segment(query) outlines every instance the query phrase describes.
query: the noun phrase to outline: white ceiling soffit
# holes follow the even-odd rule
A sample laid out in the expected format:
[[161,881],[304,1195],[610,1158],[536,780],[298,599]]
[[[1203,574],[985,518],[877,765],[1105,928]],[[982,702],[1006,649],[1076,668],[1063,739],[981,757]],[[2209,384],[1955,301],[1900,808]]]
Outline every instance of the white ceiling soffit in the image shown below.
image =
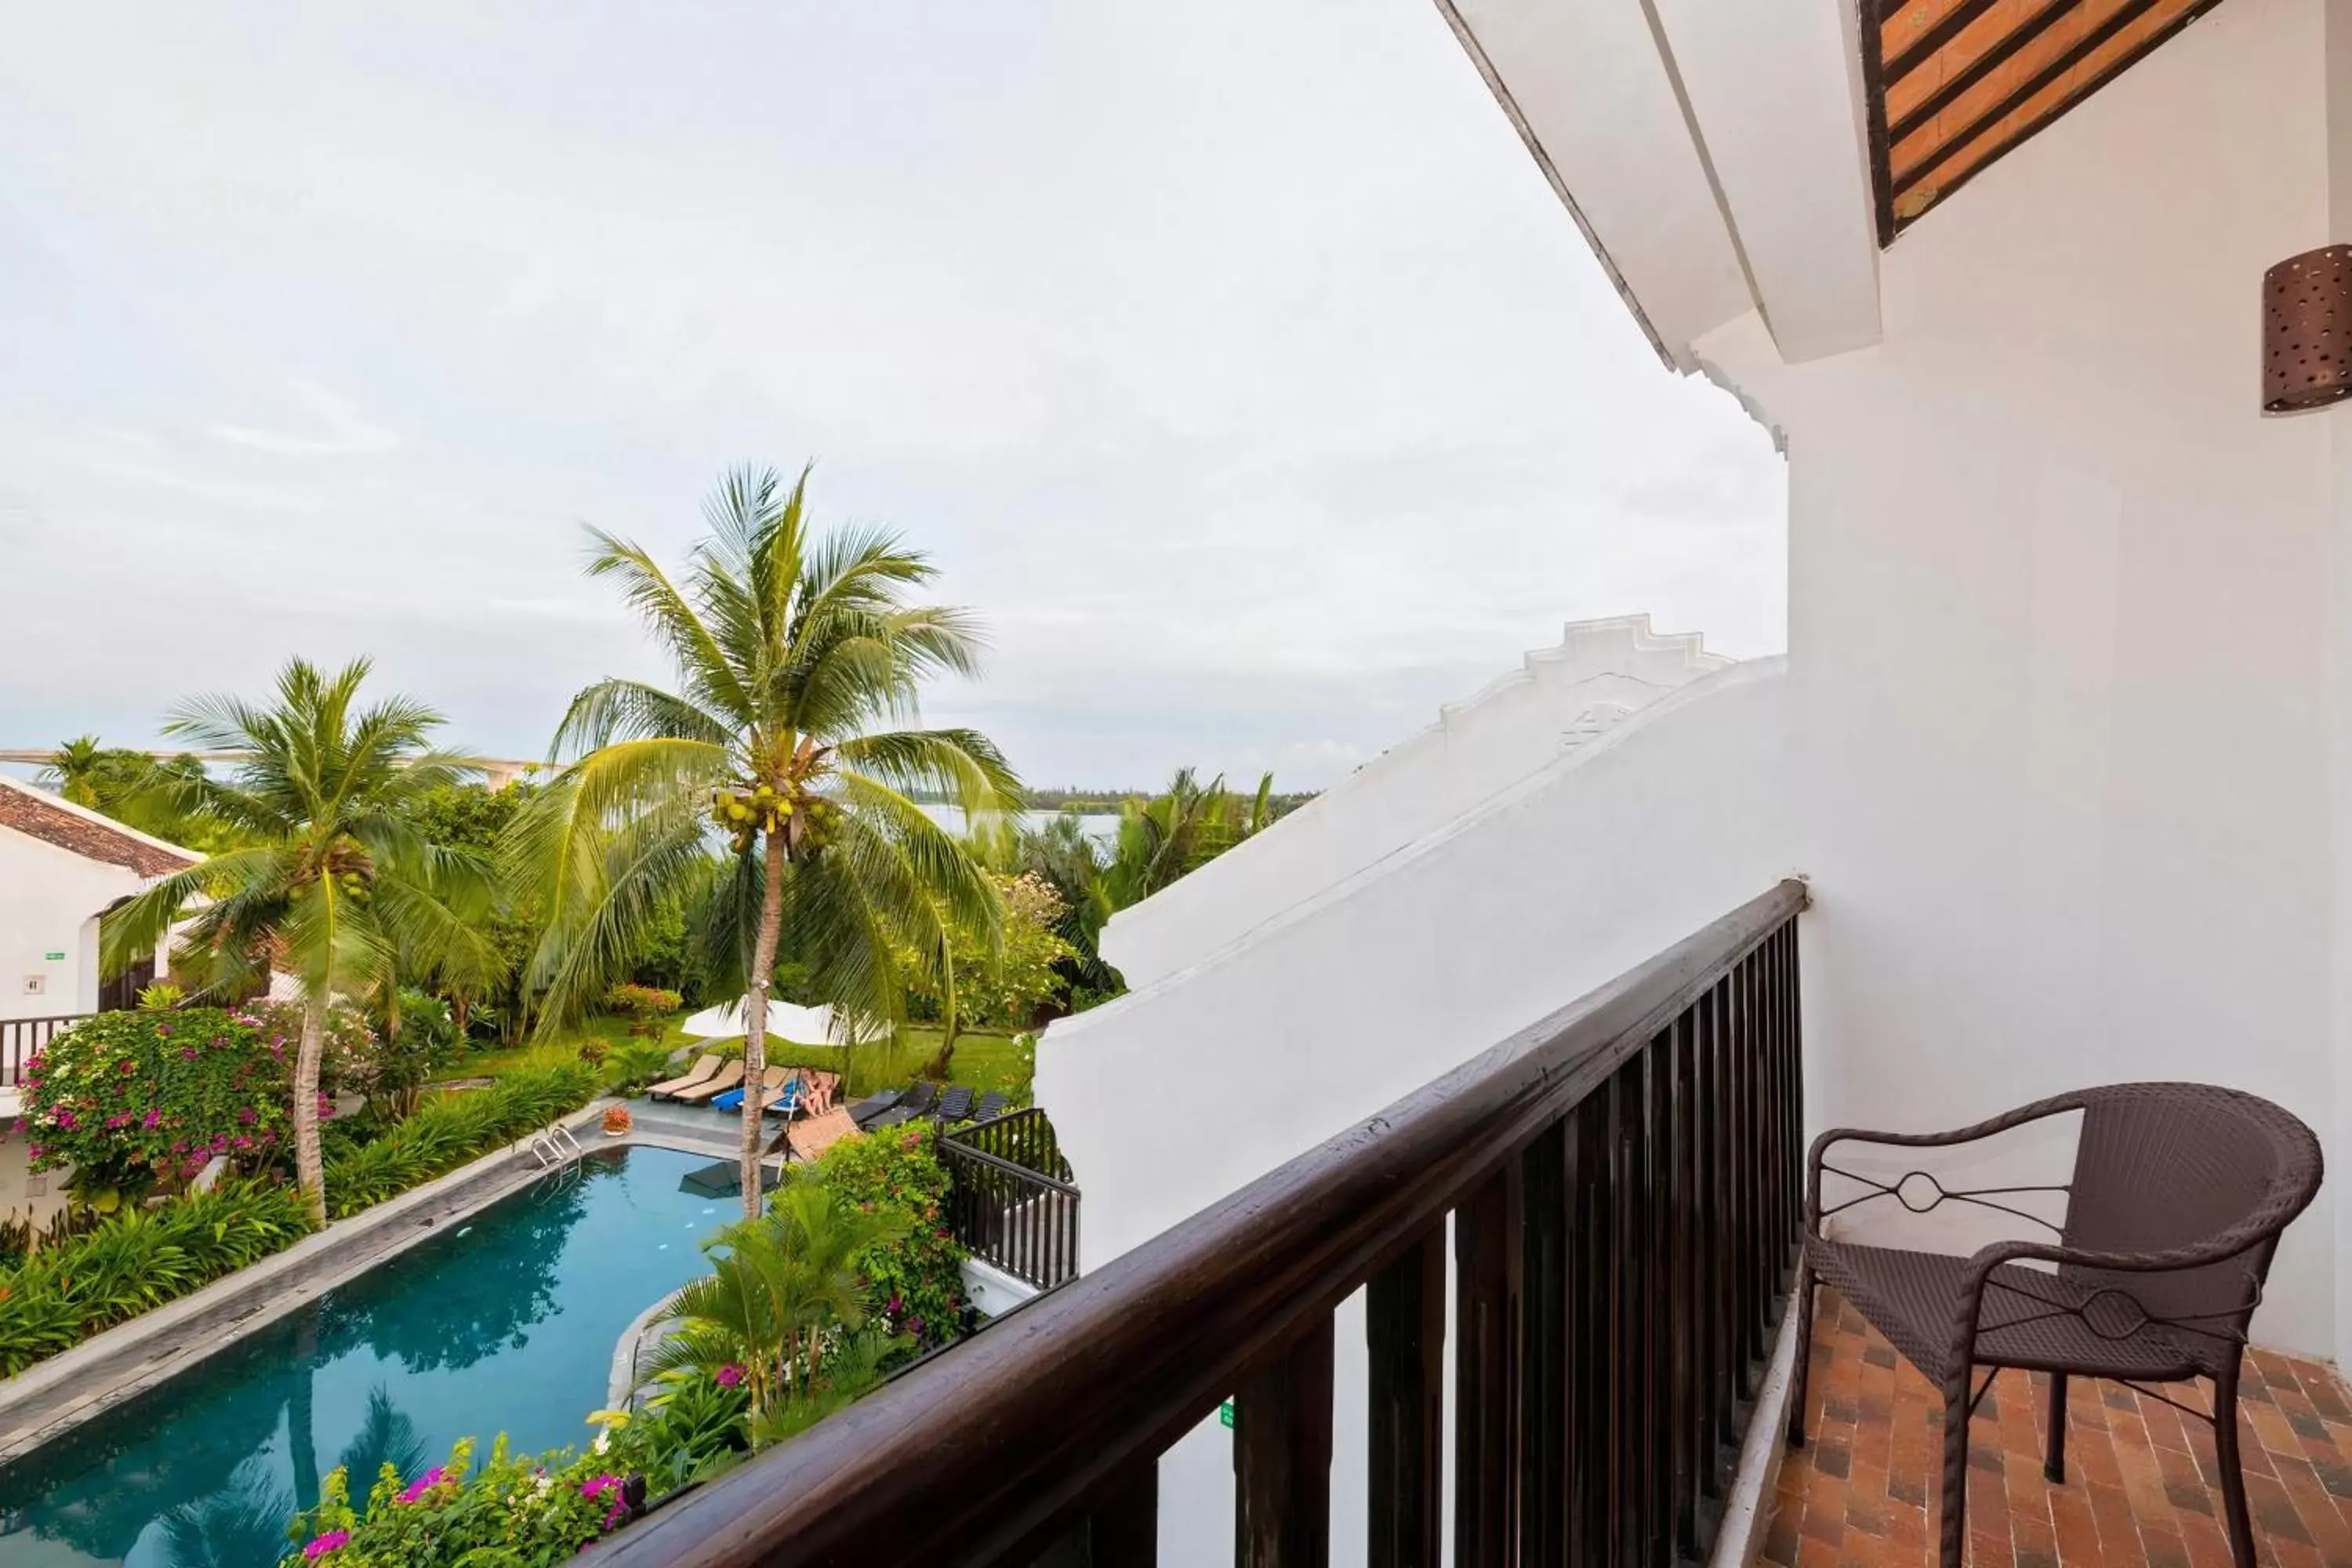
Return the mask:
[[1867,345],[1879,338],[1875,238],[1862,132],[1858,57],[1840,0],[1436,0],[1668,362],[1691,370],[1693,340],[1757,308],[1791,363]]

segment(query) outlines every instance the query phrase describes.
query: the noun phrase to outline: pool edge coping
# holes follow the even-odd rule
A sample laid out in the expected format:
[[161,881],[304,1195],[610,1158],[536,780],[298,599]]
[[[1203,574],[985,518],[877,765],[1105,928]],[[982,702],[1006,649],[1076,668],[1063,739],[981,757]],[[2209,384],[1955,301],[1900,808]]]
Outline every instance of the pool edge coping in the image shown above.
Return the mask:
[[[307,1237],[289,1247],[105,1331],[0,1383],[0,1467],[14,1462],[276,1321],[548,1173],[551,1168],[520,1158],[533,1133]],[[711,1151],[635,1129],[583,1148],[650,1146],[702,1155]],[[601,1096],[557,1122],[576,1131],[620,1100]],[[405,1223],[411,1231],[383,1246],[370,1246]],[[155,1344],[176,1333],[187,1338],[154,1354]],[[69,1398],[58,1398],[60,1386],[76,1384]],[[260,1301],[247,1300],[257,1289],[268,1292]]]

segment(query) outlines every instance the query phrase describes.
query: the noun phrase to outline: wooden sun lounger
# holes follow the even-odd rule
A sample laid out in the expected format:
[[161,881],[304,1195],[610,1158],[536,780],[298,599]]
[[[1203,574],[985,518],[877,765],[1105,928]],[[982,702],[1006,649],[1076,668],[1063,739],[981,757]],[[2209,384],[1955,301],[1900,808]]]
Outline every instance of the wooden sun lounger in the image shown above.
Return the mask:
[[938,1086],[928,1080],[918,1080],[908,1086],[896,1104],[870,1125],[877,1127],[894,1126],[929,1112],[938,1096]]
[[866,1097],[851,1109],[852,1119],[861,1127],[870,1127],[898,1103],[905,1091],[901,1089],[887,1089]]
[[721,1068],[722,1058],[715,1054],[705,1054],[698,1058],[692,1068],[683,1076],[649,1086],[646,1092],[649,1098],[662,1099],[708,1080]]
[[727,1062],[715,1076],[688,1088],[673,1092],[668,1098],[682,1102],[702,1104],[740,1083],[745,1076],[744,1064],[740,1060]]
[[789,1156],[805,1162],[814,1160],[831,1146],[845,1138],[857,1136],[861,1132],[847,1110],[837,1109],[820,1116],[790,1123],[783,1137]]

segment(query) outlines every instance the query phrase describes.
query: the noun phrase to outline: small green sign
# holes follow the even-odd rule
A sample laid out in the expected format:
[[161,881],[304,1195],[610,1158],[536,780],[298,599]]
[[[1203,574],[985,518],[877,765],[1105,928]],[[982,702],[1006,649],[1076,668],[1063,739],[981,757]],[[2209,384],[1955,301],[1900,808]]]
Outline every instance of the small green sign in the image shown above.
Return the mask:
[[1231,1429],[1234,1426],[1235,1417],[1235,1409],[1234,1401],[1229,1398],[1221,1403],[1219,1413],[1220,1422],[1226,1429]]
[[45,962],[64,962],[68,955],[63,952],[49,952],[45,953]]

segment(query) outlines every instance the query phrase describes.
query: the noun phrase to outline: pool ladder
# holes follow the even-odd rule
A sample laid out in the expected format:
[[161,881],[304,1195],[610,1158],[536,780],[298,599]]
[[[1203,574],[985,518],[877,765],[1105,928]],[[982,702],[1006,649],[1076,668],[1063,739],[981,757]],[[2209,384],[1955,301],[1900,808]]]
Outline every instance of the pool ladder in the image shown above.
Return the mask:
[[558,1121],[532,1135],[525,1146],[543,1170],[556,1168],[584,1156],[584,1150],[565,1123]]

